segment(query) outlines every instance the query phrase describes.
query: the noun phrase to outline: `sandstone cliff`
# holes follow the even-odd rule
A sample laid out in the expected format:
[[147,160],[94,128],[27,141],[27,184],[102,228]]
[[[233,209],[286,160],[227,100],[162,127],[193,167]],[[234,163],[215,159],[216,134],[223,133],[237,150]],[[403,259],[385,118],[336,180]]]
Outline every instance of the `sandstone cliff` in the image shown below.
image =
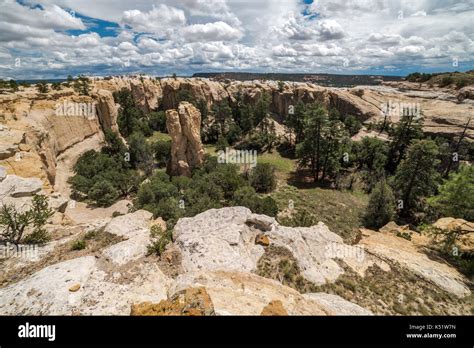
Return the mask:
[[[27,177],[40,177],[48,186],[63,190],[64,177],[70,174],[72,164],[85,150],[101,148],[103,141],[103,130],[108,129],[117,130],[118,105],[114,103],[112,92],[125,88],[131,91],[136,105],[146,113],[156,110],[178,109],[180,95],[187,94],[197,101],[204,101],[209,108],[216,102],[225,99],[232,103],[236,102],[239,94],[245,102],[254,105],[264,91],[270,98],[270,110],[277,121],[282,122],[291,108],[300,100],[306,103],[317,102],[337,109],[340,113],[354,115],[364,122],[376,122],[382,119],[382,107],[388,103],[419,105],[425,118],[424,129],[427,133],[446,135],[450,137],[461,132],[473,108],[471,90],[469,86],[455,93],[449,90],[428,88],[408,83],[388,84],[381,86],[363,86],[355,88],[328,88],[309,83],[297,83],[285,82],[281,89],[275,81],[226,81],[220,82],[202,78],[169,78],[157,79],[146,76],[92,78],[90,96],[79,96],[71,87],[43,94],[38,93],[35,88],[22,88],[19,92],[0,95],[0,164],[7,168],[9,173]],[[66,115],[56,116],[56,107],[65,103],[85,103],[93,106],[97,116],[90,118]],[[186,150],[179,149],[174,152],[179,158],[173,165],[173,171],[177,171],[177,161],[194,162],[185,155]],[[472,121],[466,133],[466,139],[472,141],[474,137],[474,125]],[[195,137],[192,132],[185,136],[193,145]],[[390,120],[397,122],[399,118],[395,114]],[[200,153],[198,145],[193,151]]]

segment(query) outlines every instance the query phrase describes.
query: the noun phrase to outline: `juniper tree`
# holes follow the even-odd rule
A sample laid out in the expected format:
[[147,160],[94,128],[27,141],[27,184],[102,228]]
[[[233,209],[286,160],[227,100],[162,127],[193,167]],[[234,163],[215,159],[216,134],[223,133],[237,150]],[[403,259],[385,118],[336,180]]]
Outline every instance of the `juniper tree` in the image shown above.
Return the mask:
[[402,160],[395,174],[393,185],[397,197],[403,204],[400,215],[407,217],[413,213],[421,210],[423,201],[427,197],[431,195],[435,192],[440,176],[436,169],[438,162],[437,158],[438,154],[438,146],[433,140],[418,140],[408,147],[406,159]]
[[429,204],[438,212],[443,216],[462,218],[469,221],[474,221],[474,167],[472,166],[466,165],[461,167],[458,173],[452,173],[449,177],[439,188],[439,194],[429,199]]
[[394,172],[404,157],[407,149],[414,140],[420,139],[423,137],[422,126],[422,118],[418,115],[409,114],[407,115],[402,115],[398,124],[396,124],[391,135],[392,140],[390,147],[387,165],[387,169],[391,172]]
[[31,207],[27,210],[19,211],[13,204],[3,204],[0,208],[0,239],[7,242],[18,244],[22,242],[31,243],[33,244],[46,242],[49,238],[48,234],[43,228],[49,218],[53,215],[54,211],[49,208],[48,202],[46,196],[42,195],[35,195],[33,198]]
[[299,167],[309,166],[313,177],[314,181],[318,181],[322,163],[322,149],[323,144],[322,133],[328,122],[327,112],[323,107],[317,104],[312,104],[305,113],[304,124],[304,139],[297,147],[296,151],[297,155],[300,158],[299,163]]
[[378,229],[386,224],[393,219],[395,211],[395,199],[392,190],[385,180],[382,180],[377,183],[371,193],[366,211],[363,219],[365,226]]

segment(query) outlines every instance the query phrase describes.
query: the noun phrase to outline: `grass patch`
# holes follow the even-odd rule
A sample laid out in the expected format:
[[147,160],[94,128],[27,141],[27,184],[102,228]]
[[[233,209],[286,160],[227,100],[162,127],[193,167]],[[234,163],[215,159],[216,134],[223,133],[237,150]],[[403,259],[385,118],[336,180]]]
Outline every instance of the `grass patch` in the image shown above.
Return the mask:
[[171,139],[171,138],[169,134],[157,131],[154,131],[153,135],[147,138],[147,141],[153,143],[159,141],[170,141]]
[[259,163],[267,163],[273,165],[278,173],[282,174],[287,175],[295,170],[296,166],[295,160],[290,159],[282,157],[277,151],[270,153],[265,153],[258,155],[257,159]]
[[[368,200],[368,195],[359,192],[355,194],[348,191],[341,191],[332,189],[316,188],[297,189],[296,187],[288,185],[284,185],[271,195],[276,201],[280,211],[279,220],[282,222],[301,212],[305,211],[307,215],[312,217],[314,221],[321,221],[325,223],[331,231],[341,236],[347,242],[354,242],[359,234],[359,226],[361,228],[360,217],[365,210]],[[291,201],[294,205],[291,209]]]
[[217,156],[217,151],[215,146],[211,144],[206,144],[205,143],[204,148],[206,151],[206,153],[212,156]]

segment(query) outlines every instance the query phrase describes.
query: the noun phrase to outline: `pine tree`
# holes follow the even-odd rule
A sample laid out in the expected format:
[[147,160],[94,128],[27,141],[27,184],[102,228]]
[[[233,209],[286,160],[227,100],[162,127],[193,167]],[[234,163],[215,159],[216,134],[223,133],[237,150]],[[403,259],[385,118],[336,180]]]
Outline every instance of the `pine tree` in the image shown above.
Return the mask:
[[393,219],[395,211],[395,199],[392,191],[389,185],[383,180],[376,184],[370,196],[370,197],[366,212],[364,216],[364,224],[366,227],[375,228],[377,229],[383,226]]
[[401,200],[403,204],[401,215],[407,217],[416,210],[420,211],[422,207],[422,200],[428,196],[432,195],[436,189],[440,176],[436,169],[439,161],[437,160],[438,152],[438,146],[433,140],[419,140],[410,145],[407,151],[407,158],[402,161],[396,172],[393,185],[396,192],[397,198]]
[[300,158],[299,165],[301,167],[309,166],[313,177],[314,181],[318,181],[322,163],[322,155],[323,143],[322,133],[328,122],[328,118],[326,110],[321,106],[317,104],[312,104],[305,114],[304,125],[305,123],[304,132],[304,139],[297,147],[296,152],[298,157]]
[[461,167],[459,173],[452,173],[449,178],[440,186],[438,195],[429,199],[429,204],[439,212],[442,216],[451,217],[462,218],[469,221],[474,221],[474,167],[466,165]]
[[298,144],[300,142],[303,132],[304,124],[304,120],[306,109],[305,104],[301,101],[299,101],[294,108],[293,112],[289,113],[286,120],[286,124],[290,130],[290,131],[294,132],[295,136],[295,144]]
[[389,156],[389,160],[387,163],[387,169],[392,173],[394,172],[405,156],[405,153],[407,149],[414,140],[423,138],[422,125],[422,118],[417,115],[402,115],[392,134],[392,142],[390,146]]

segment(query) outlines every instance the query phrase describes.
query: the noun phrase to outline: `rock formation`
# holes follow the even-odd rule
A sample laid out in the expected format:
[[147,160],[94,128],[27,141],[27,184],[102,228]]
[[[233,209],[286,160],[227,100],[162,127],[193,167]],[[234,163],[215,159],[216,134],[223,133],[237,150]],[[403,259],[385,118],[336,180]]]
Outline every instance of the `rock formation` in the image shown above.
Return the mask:
[[[150,228],[155,222],[150,213],[142,211],[70,227],[62,226],[64,236],[41,247],[35,257],[23,256],[8,259],[2,270],[16,273],[14,282],[2,276],[6,286],[0,287],[0,314],[67,315],[129,315],[371,315],[372,311],[358,303],[321,290],[302,293],[278,281],[254,273],[256,261],[270,247],[277,245],[293,255],[306,279],[330,285],[348,272],[352,272],[362,278],[368,269],[378,268],[382,273],[389,274],[393,267],[401,267],[412,276],[421,277],[440,289],[462,298],[471,294],[464,284],[466,280],[449,266],[429,259],[416,246],[386,230],[382,232],[364,231],[360,245],[347,245],[323,224],[307,228],[283,227],[267,216],[254,214],[241,206],[208,211],[191,218],[180,219],[174,232],[175,242],[167,249],[174,249],[181,254],[182,266],[174,278],[166,274],[163,264],[147,255],[147,246],[150,242]],[[57,252],[80,235],[92,231],[120,238],[105,248],[93,253],[85,251],[77,257],[51,263],[55,259],[48,256]],[[266,247],[255,243],[255,234],[267,235],[270,244]],[[358,248],[363,249],[364,254],[359,254]]]
[[[209,109],[215,103],[224,99],[233,104],[239,93],[245,102],[254,105],[264,92],[270,97],[270,110],[277,121],[282,122],[291,108],[299,101],[307,103],[318,102],[329,107],[334,107],[342,114],[351,114],[366,122],[378,121],[382,118],[381,107],[389,102],[419,104],[424,114],[424,129],[427,133],[445,135],[450,137],[461,132],[466,122],[466,115],[472,112],[472,85],[455,91],[422,88],[417,84],[402,82],[380,86],[368,86],[352,88],[340,88],[324,87],[309,83],[285,82],[281,91],[276,81],[217,81],[201,78],[169,78],[157,79],[145,76],[92,78],[90,96],[80,96],[71,88],[65,87],[60,91],[51,91],[45,94],[39,94],[34,87],[22,88],[17,92],[0,95],[0,163],[9,173],[27,177],[38,177],[48,186],[67,194],[66,179],[71,173],[71,166],[82,153],[90,149],[99,149],[103,144],[103,130],[108,129],[117,130],[118,105],[114,103],[112,93],[123,88],[130,90],[137,106],[145,112],[175,109],[179,116],[178,99],[182,93],[187,93],[197,101],[204,101]],[[68,115],[56,116],[56,107],[65,103],[83,103],[95,105],[96,117],[80,117]],[[188,157],[182,157],[182,169],[174,162],[174,169],[187,175],[190,163]],[[472,141],[474,137],[474,123],[466,130],[466,139]],[[398,122],[398,116],[392,116],[391,121]],[[191,162],[201,160],[197,158]]]
[[[239,315],[326,315],[367,315],[378,311],[376,307],[328,292],[333,285],[348,276],[368,279],[368,274],[397,275],[423,282],[444,296],[453,295],[461,301],[472,296],[468,281],[452,267],[428,257],[424,249],[428,243],[414,233],[412,242],[396,236],[401,226],[390,225],[378,232],[362,229],[359,244],[348,245],[324,224],[294,228],[282,226],[273,218],[252,213],[247,208],[235,207],[210,210],[189,218],[180,219],[175,227],[174,240],[159,260],[147,254],[151,225],[156,223],[149,212],[139,211],[127,214],[127,201],[109,208],[91,210],[79,203],[76,211],[68,207],[68,179],[78,157],[87,150],[102,148],[105,129],[117,130],[118,105],[113,101],[113,92],[125,88],[131,91],[136,105],[145,112],[166,110],[167,128],[172,140],[172,154],[168,169],[173,175],[190,175],[192,168],[202,164],[204,152],[200,137],[201,113],[189,102],[177,103],[183,90],[209,107],[224,98],[233,104],[240,92],[244,101],[253,105],[264,92],[270,96],[270,110],[279,122],[298,101],[319,103],[336,108],[342,113],[352,114],[367,122],[379,120],[381,106],[388,102],[419,103],[424,112],[426,132],[452,136],[464,128],[467,114],[472,110],[472,88],[463,88],[457,95],[448,91],[417,89],[409,84],[352,88],[327,88],[308,83],[284,83],[282,91],[274,81],[219,82],[206,79],[155,79],[147,77],[114,77],[93,80],[90,96],[79,96],[71,87],[39,95],[34,88],[22,88],[19,92],[0,95],[0,197],[3,203],[13,204],[20,210],[29,206],[35,193],[49,194],[49,205],[56,211],[46,227],[53,234],[53,240],[37,248],[35,255],[22,255],[1,260],[0,278],[0,314],[59,314],[113,314],[160,315],[168,314]],[[281,250],[295,261],[300,281],[309,285],[303,290],[258,269],[271,250]],[[57,103],[93,103],[97,114],[91,118],[57,114]],[[72,251],[69,244],[91,232],[102,237],[99,249]],[[434,226],[450,229],[466,222],[447,218]],[[468,140],[474,139],[474,124],[465,132]],[[473,241],[466,241],[466,250],[473,250]],[[110,218],[116,210],[126,215]]]
[[181,175],[190,176],[192,168],[201,165],[204,157],[204,150],[201,141],[200,131],[201,119],[200,112],[191,104],[187,102],[181,102],[178,107],[178,110],[171,109],[166,111],[166,123],[168,132],[172,139],[171,148],[171,159],[168,165],[168,173],[172,175]]
[[174,230],[174,239],[176,244],[182,252],[182,265],[185,272],[204,270],[210,271],[223,270],[242,271],[251,272],[256,270],[258,261],[263,255],[266,249],[261,244],[255,242],[262,239],[262,233],[269,239],[271,245],[278,246],[288,249],[297,261],[304,277],[315,284],[322,284],[333,281],[344,272],[343,268],[336,262],[335,258],[341,258],[351,268],[356,272],[363,274],[366,269],[376,264],[382,269],[387,271],[391,268],[381,260],[373,258],[361,248],[344,244],[341,237],[332,232],[322,222],[312,227],[302,227],[294,228],[282,226],[277,223],[275,219],[252,213],[248,208],[240,207],[231,207],[219,209],[211,209],[192,218],[183,218],[179,220]]

